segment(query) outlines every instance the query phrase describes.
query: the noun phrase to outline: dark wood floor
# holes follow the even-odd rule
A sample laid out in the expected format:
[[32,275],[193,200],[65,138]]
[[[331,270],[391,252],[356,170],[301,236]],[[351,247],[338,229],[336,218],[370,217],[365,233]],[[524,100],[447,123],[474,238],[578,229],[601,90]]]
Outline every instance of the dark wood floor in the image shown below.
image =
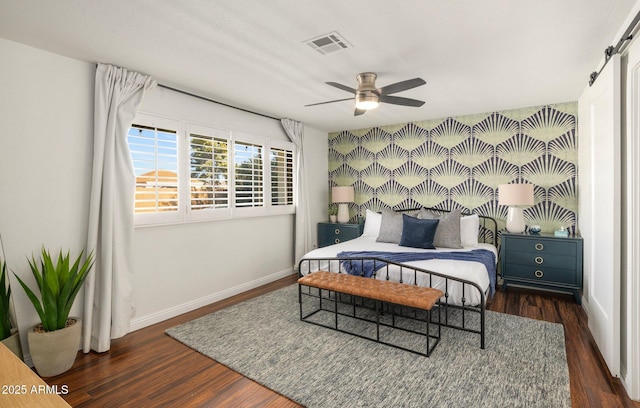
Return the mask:
[[[67,385],[70,393],[62,397],[73,407],[283,407],[299,407],[296,403],[236,373],[165,335],[164,330],[209,313],[295,282],[295,275],[240,295],[131,333],[123,338],[113,341],[111,350],[107,353],[80,354],[71,370],[59,376],[46,379],[50,385]],[[611,408],[629,407],[640,408],[640,402],[631,402],[619,380],[609,375],[587,327],[586,317],[582,308],[568,295],[550,294],[510,287],[506,293],[498,292],[488,304],[490,310],[565,324],[566,346],[570,375],[572,406],[576,408],[594,407]]]

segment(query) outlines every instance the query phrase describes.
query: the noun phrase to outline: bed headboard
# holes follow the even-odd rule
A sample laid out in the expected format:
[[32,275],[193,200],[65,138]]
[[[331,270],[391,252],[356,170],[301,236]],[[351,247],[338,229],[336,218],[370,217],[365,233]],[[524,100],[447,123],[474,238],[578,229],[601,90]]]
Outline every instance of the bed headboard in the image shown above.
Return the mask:
[[[478,214],[480,224],[478,236],[479,238],[479,242],[488,243],[498,247],[497,221],[491,217]],[[424,209],[437,213],[447,213],[452,211],[433,207],[417,207],[419,208],[399,209],[393,209],[397,212],[410,212],[417,211]],[[473,213],[462,211],[463,216],[473,215]]]

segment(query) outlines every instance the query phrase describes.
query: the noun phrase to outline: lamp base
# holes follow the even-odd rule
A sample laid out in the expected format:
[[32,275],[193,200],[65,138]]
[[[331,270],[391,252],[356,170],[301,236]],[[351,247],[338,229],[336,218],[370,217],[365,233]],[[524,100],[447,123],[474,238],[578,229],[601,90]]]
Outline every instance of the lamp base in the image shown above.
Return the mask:
[[349,218],[349,213],[348,204],[346,203],[339,203],[338,208],[337,221],[340,223],[348,223],[350,216]]
[[506,222],[506,228],[509,232],[514,233],[521,233],[525,231],[526,225],[524,220],[522,208],[512,206],[508,208],[508,212]]

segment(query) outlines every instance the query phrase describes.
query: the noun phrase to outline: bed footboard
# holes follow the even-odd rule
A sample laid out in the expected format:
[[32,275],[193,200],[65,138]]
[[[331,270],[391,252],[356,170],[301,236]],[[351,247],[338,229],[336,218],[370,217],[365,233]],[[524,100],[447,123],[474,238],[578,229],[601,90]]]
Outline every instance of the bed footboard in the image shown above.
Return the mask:
[[[479,335],[481,349],[485,349],[485,328],[486,290],[474,282],[442,274],[424,269],[373,257],[361,258],[346,258],[332,257],[324,258],[304,259],[300,261],[298,270],[300,278],[304,275],[303,271],[315,271],[320,270],[337,273],[345,273],[343,269],[343,263],[361,263],[362,265],[366,262],[374,264],[374,271],[373,279],[393,281],[405,284],[423,286],[441,290],[444,294],[437,303],[441,319],[440,325],[459,330]],[[397,306],[385,305],[389,308],[394,307],[393,313],[401,313],[414,318],[418,318],[419,311],[406,307],[402,307],[398,311]],[[365,299],[360,299],[358,305],[362,307],[375,307],[375,305],[368,305]],[[350,305],[356,302],[351,295],[342,300]],[[335,295],[338,301],[342,301],[339,296]],[[364,266],[359,269],[364,271]]]

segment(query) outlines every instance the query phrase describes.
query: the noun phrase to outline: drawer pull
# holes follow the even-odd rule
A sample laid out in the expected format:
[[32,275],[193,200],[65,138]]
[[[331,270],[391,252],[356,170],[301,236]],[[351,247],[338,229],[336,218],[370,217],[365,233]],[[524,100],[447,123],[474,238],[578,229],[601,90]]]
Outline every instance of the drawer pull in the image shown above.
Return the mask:
[[535,245],[535,249],[539,251],[544,249],[544,245],[541,243],[536,243]]
[[541,270],[536,270],[534,273],[537,278],[542,278],[544,274]]
[[334,232],[336,235],[340,234],[340,229],[336,228]]
[[337,244],[341,242],[339,238],[336,238],[334,242]]
[[543,264],[544,260],[543,258],[538,256],[539,257],[535,257],[535,259],[534,259],[537,265],[538,264]]

